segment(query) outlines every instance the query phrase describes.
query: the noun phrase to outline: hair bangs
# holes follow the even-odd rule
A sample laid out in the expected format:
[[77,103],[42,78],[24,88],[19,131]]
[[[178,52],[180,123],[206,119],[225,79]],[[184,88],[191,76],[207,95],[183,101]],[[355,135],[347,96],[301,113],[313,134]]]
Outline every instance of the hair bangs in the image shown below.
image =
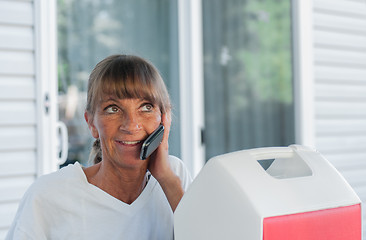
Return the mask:
[[112,96],[118,99],[141,99],[146,100],[155,105],[159,106],[162,113],[164,113],[171,108],[169,95],[165,85],[157,69],[153,65],[139,57],[122,55],[113,55],[97,64],[97,65],[91,74],[88,85],[88,98],[87,109],[90,113],[94,113],[96,106],[107,96]]
[[129,76],[126,78],[122,79],[121,76],[116,76],[112,77],[110,76],[102,79],[101,83],[101,96],[107,96],[105,95],[115,96],[119,99],[142,99],[147,100],[156,105],[158,99],[156,91],[154,86],[152,86],[151,82],[141,78],[141,77],[137,78],[136,76]]

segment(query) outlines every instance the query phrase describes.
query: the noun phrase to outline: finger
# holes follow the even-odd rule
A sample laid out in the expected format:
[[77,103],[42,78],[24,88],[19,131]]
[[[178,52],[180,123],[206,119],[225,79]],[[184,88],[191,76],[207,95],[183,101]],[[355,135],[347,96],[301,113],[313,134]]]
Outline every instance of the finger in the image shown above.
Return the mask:
[[162,118],[162,122],[164,126],[165,130],[165,132],[168,136],[169,135],[171,123],[172,123],[170,110],[169,112],[163,113]]
[[162,115],[162,124],[163,124],[165,129],[164,130],[164,139],[168,140],[169,132],[170,134],[171,120],[171,112],[169,111],[163,114]]
[[171,112],[170,110],[168,111],[167,112],[162,114],[162,121],[164,125],[165,126],[170,128],[171,122]]

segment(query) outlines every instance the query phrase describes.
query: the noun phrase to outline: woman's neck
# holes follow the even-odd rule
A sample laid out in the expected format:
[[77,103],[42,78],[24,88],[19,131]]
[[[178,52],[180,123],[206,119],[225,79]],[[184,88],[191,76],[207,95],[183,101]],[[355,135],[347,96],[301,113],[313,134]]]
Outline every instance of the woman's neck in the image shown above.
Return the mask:
[[117,168],[103,161],[99,163],[88,168],[83,169],[89,183],[96,186],[112,196],[118,199],[127,204],[130,204],[134,202],[142,192],[146,184],[146,168],[133,169]]

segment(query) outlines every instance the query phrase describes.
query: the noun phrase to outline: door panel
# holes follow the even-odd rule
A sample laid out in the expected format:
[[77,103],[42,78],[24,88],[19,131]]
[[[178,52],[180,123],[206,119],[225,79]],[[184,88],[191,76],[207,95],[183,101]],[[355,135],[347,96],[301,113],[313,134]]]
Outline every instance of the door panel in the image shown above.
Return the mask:
[[293,78],[292,73],[291,13],[291,1],[274,0],[220,1],[203,0],[203,29],[204,51],[205,117],[205,130],[206,160],[216,155],[238,150],[257,147],[288,145],[294,142],[294,113],[292,85]]

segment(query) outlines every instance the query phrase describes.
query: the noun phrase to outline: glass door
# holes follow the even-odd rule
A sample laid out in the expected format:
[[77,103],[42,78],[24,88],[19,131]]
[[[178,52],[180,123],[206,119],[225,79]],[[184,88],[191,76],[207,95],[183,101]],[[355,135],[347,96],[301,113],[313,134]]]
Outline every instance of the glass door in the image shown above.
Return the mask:
[[214,0],[203,0],[203,46],[204,56],[205,134],[206,160],[216,155],[233,151],[257,147],[290,145],[295,141],[292,61],[291,22],[291,0],[230,0],[226,1]]

